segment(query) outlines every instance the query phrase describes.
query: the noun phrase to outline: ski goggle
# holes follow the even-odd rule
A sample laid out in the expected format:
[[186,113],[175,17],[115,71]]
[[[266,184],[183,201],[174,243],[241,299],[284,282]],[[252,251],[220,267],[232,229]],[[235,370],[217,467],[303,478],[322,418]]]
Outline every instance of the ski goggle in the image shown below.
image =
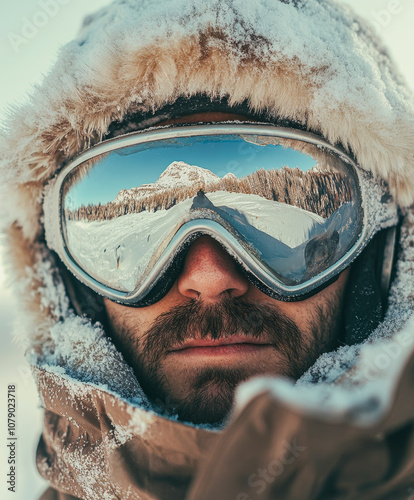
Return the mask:
[[351,158],[319,137],[303,131],[266,125],[226,123],[222,124],[170,127],[136,133],[106,141],[88,150],[66,166],[50,184],[45,197],[45,222],[48,244],[79,280],[104,297],[128,305],[145,306],[156,302],[166,294],[178,276],[188,248],[196,238],[206,234],[218,241],[226,252],[238,263],[240,271],[267,295],[285,301],[302,300],[329,284],[356,258],[376,231],[396,223],[396,207],[384,194],[382,187],[356,165]]

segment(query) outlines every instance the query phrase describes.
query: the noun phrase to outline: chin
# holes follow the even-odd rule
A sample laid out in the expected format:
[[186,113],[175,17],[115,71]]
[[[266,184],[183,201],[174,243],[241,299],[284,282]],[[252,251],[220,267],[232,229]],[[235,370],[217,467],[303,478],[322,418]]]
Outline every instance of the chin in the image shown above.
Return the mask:
[[202,370],[200,369],[192,376],[191,385],[186,396],[178,400],[173,400],[169,395],[166,399],[173,402],[172,407],[173,412],[180,420],[193,423],[198,425],[205,424],[217,426],[221,426],[225,423],[231,412],[235,396],[236,389],[239,384],[255,376],[260,375],[260,373],[248,373],[246,369],[226,367],[210,367]]

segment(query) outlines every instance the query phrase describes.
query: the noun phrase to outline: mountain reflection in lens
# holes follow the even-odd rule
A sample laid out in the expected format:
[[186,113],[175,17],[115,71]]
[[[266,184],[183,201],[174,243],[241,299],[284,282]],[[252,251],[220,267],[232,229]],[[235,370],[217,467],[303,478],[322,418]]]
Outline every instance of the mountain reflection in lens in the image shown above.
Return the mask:
[[154,258],[185,222],[196,219],[211,219],[228,229],[268,267],[279,280],[287,285],[299,284],[319,274],[343,256],[355,242],[360,232],[358,188],[350,167],[339,158],[310,144],[295,140],[230,135],[232,136],[194,137],[160,141],[155,145],[143,144],[108,153],[80,165],[66,177],[63,187],[63,222],[67,247],[77,264],[98,281],[116,290],[132,292],[154,262]]

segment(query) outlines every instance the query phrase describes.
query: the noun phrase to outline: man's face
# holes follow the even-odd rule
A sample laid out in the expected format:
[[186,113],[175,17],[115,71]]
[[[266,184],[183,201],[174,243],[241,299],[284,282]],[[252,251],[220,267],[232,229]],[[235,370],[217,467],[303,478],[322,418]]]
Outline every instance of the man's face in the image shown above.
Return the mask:
[[[202,236],[192,243],[186,255],[182,269],[171,289],[161,300],[150,306],[139,308],[123,306],[104,299],[112,338],[134,370],[141,385],[149,398],[187,422],[216,424],[222,422],[231,410],[236,385],[256,375],[278,375],[297,379],[311,366],[322,353],[331,350],[336,344],[342,328],[342,304],[349,270],[344,271],[337,281],[312,297],[299,302],[282,302],[268,297],[247,280],[237,264],[215,240],[208,236]],[[195,116],[194,121],[218,121],[234,119],[234,115],[203,114]]]

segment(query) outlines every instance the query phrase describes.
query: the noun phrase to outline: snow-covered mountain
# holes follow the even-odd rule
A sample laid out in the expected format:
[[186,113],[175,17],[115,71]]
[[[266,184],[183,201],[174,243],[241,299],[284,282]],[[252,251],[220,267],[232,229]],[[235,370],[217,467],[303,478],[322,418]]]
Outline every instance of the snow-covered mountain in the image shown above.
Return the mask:
[[238,180],[238,177],[234,174],[230,172],[231,173],[227,173],[223,178],[224,179],[231,179]]
[[164,172],[160,176],[156,183],[157,187],[163,188],[182,187],[194,184],[196,182],[202,182],[207,183],[217,181],[219,177],[207,169],[198,166],[190,165],[184,162],[177,161],[170,164]]
[[[221,179],[209,170],[198,166],[188,164],[182,161],[174,161],[169,165],[155,182],[150,184],[144,184],[139,187],[135,187],[128,190],[121,190],[113,202],[118,203],[124,203],[133,200],[138,200],[166,189],[175,188],[182,188],[196,183],[207,184]],[[234,176],[234,174],[226,174],[225,177]]]

